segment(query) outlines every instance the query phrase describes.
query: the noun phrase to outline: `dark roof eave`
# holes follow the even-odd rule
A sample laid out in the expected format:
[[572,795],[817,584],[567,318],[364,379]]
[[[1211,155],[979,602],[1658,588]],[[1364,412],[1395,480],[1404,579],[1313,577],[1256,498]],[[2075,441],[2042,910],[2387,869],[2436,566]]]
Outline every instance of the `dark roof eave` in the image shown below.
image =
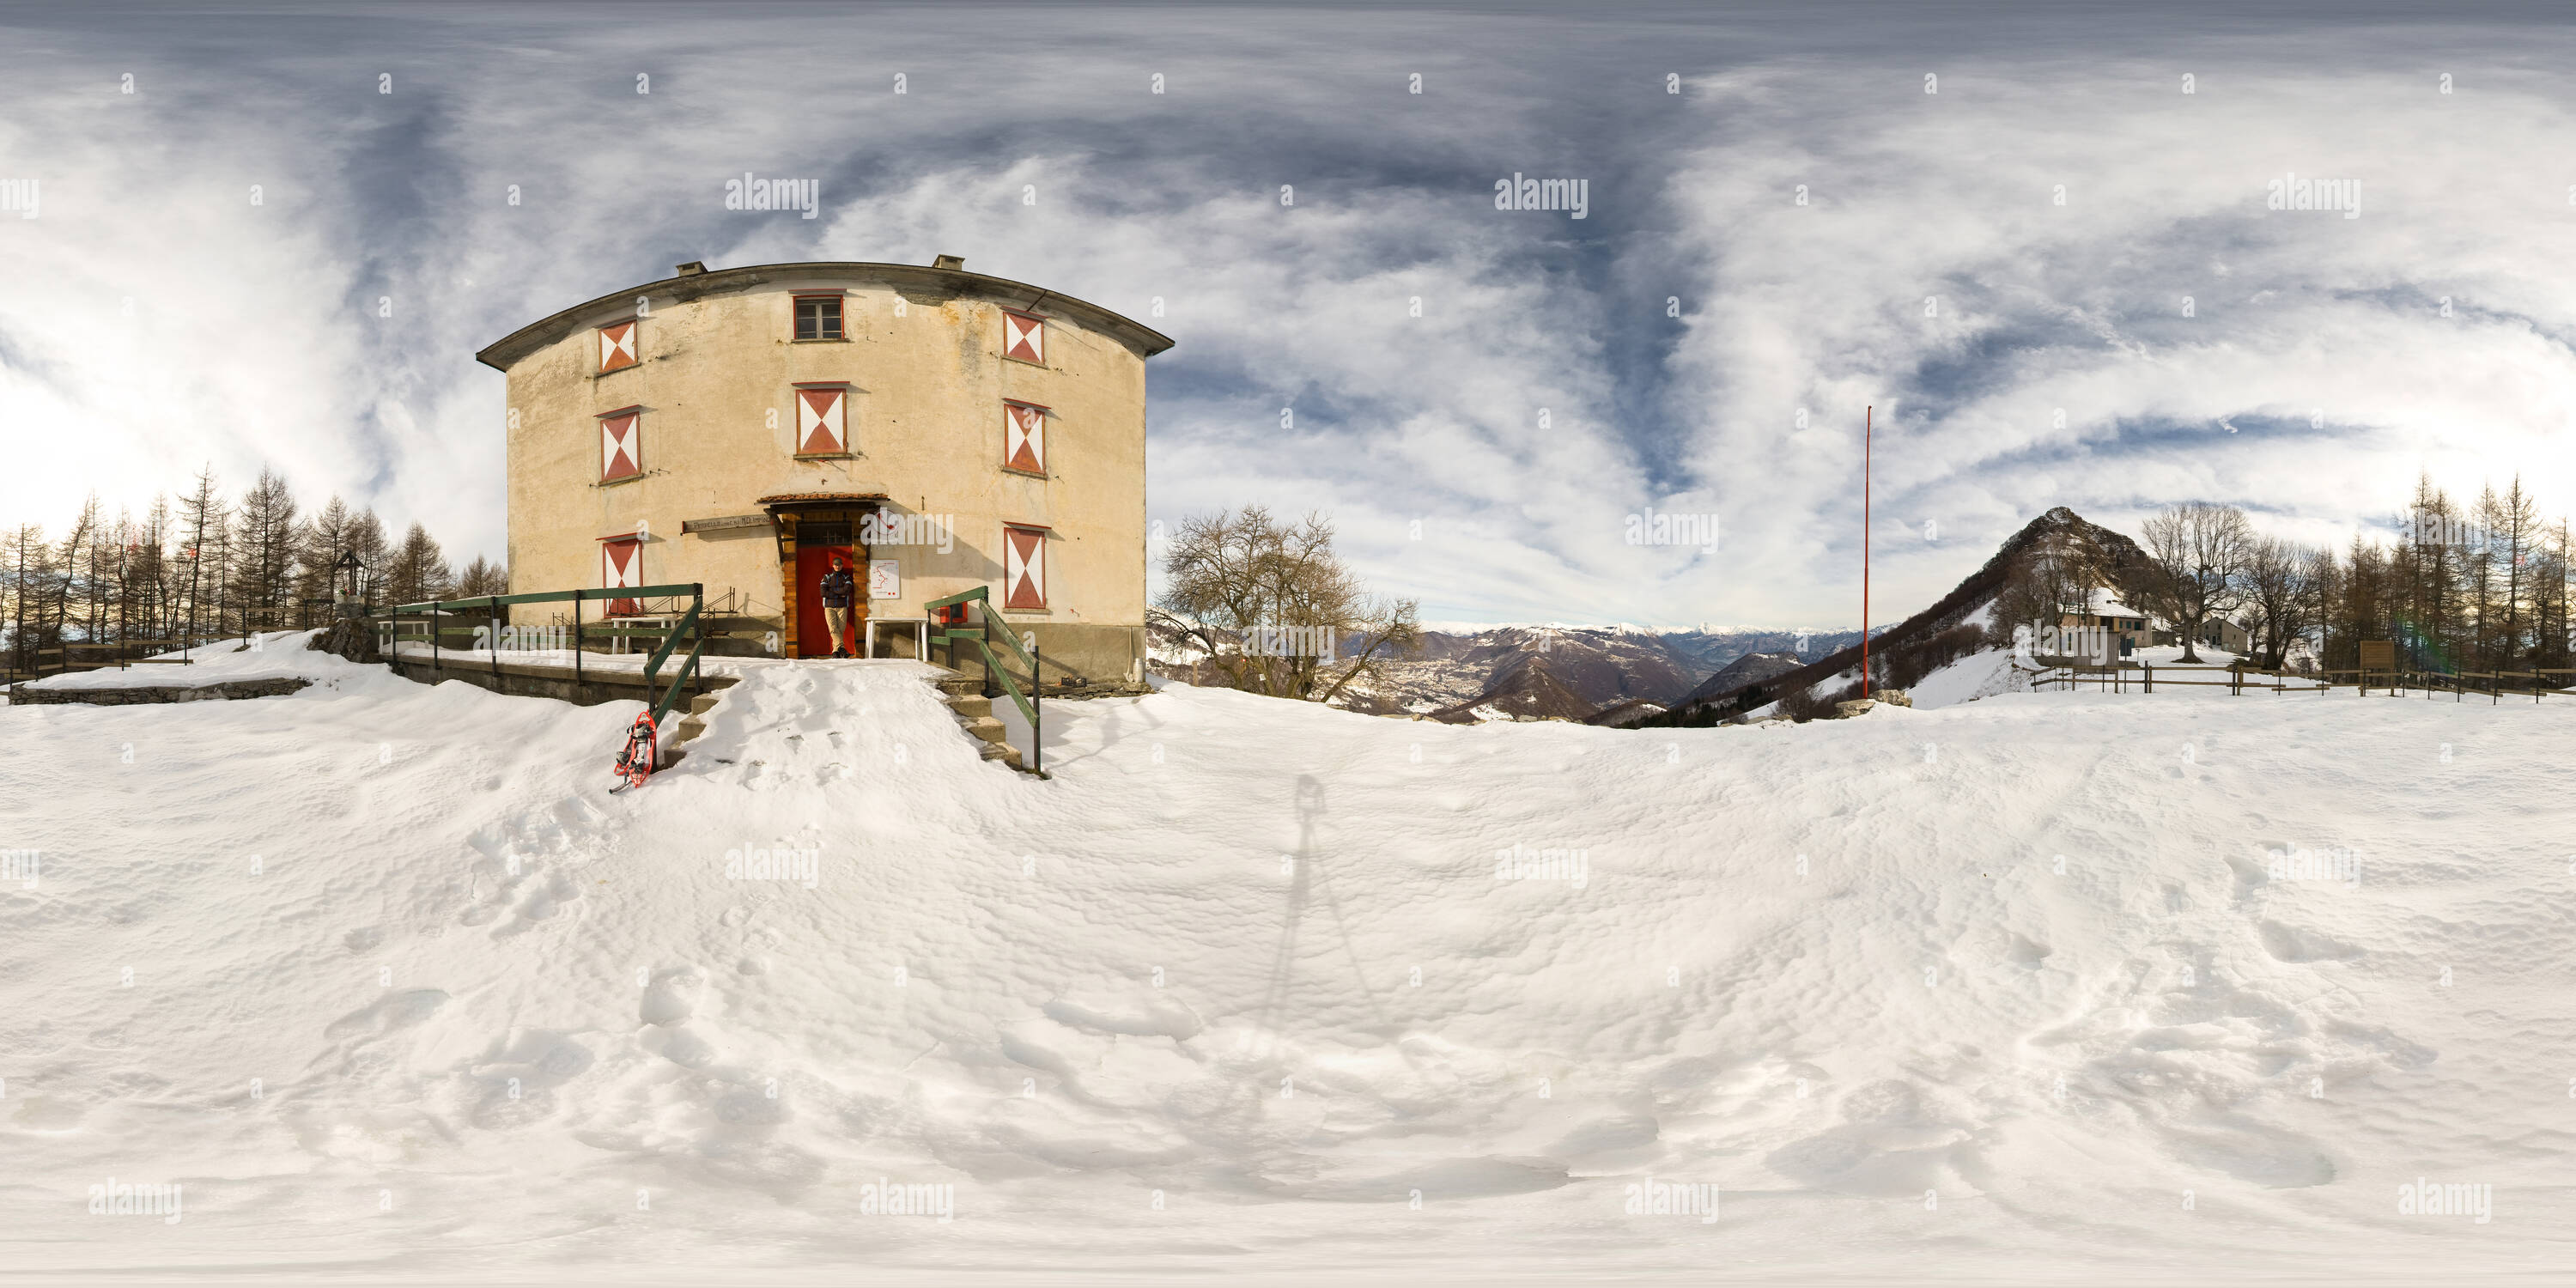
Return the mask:
[[884,491],[817,491],[766,495],[758,499],[755,504],[772,507],[788,505],[818,504],[857,501],[882,501],[891,499]]
[[1022,309],[1042,305],[1092,329],[1105,332],[1149,357],[1171,348],[1175,341],[1122,315],[1073,297],[1006,279],[955,269],[869,262],[823,261],[745,266],[668,278],[598,297],[525,326],[475,354],[478,361],[502,371],[539,348],[641,295],[668,294],[685,303],[706,296],[751,288],[779,278],[844,276],[902,286],[907,284],[955,293],[976,293],[1008,300],[1016,296]]

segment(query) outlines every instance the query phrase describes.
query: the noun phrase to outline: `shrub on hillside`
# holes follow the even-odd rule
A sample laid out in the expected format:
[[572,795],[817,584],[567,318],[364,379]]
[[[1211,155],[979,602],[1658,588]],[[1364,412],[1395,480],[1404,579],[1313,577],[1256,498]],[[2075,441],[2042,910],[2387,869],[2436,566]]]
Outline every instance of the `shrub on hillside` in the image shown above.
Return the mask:
[[1962,623],[1910,645],[1899,646],[1872,657],[1874,687],[1909,689],[1938,669],[1989,646],[1986,630],[1978,626]]
[[1822,684],[1804,689],[1783,698],[1778,705],[1776,713],[1795,722],[1802,723],[1815,719],[1834,717],[1836,703],[1859,697],[1858,684],[1852,683],[1833,690]]

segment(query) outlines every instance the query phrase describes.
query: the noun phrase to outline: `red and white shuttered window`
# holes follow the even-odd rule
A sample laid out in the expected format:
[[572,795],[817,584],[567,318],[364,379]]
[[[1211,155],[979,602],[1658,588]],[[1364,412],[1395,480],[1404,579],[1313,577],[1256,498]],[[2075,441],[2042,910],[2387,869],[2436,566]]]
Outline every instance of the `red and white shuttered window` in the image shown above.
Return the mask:
[[642,472],[640,462],[640,407],[631,407],[599,415],[601,450],[600,482],[606,483],[639,476]]
[[1045,528],[1005,524],[1004,529],[1004,609],[1009,610],[1040,610],[1046,608],[1046,544],[1049,532]]
[[1004,468],[1035,474],[1045,474],[1045,423],[1048,410],[1040,405],[1005,401],[1004,406]]
[[795,454],[802,456],[844,455],[850,452],[846,423],[848,386],[836,384],[800,384],[796,390],[797,432]]
[[[643,542],[641,536],[631,534],[603,538],[601,542],[602,587],[608,590],[641,586],[641,553]],[[640,602],[633,599],[611,599],[607,612],[612,616],[635,614],[640,611]]]
[[1002,314],[1003,338],[1003,354],[1008,358],[1045,366],[1045,338],[1046,319],[1005,309]]
[[636,322],[630,321],[599,328],[597,332],[599,347],[599,373],[604,374],[636,365],[640,362],[638,327]]

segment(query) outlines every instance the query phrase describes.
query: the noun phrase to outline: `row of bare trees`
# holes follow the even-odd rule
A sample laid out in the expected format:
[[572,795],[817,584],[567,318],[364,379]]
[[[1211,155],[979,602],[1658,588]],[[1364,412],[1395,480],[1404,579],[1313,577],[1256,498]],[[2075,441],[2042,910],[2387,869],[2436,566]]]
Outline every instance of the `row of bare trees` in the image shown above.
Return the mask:
[[336,567],[344,554],[356,556],[370,600],[379,604],[439,597],[506,593],[506,574],[479,556],[457,574],[430,533],[415,522],[398,542],[390,540],[372,509],[352,510],[336,495],[317,511],[303,512],[283,479],[267,469],[235,498],[224,497],[211,470],[204,470],[184,496],[157,496],[140,519],[125,509],[109,517],[94,494],[58,538],[32,522],[0,527],[0,657],[11,671],[34,670],[40,654],[69,644],[174,647],[261,630],[316,626],[327,620]]
[[[2143,525],[2148,563],[2117,590],[2131,605],[2176,627],[2189,662],[2208,622],[2230,620],[2247,630],[2260,666],[2280,669],[2294,651],[2329,669],[2357,667],[2361,641],[2394,641],[2403,668],[2451,673],[2525,672],[2569,667],[2571,662],[2570,534],[2566,520],[2545,524],[2517,475],[2500,494],[2490,486],[2465,505],[2421,477],[2393,542],[2357,535],[2345,551],[2309,546],[2263,534],[2235,507],[2198,503],[2169,507]],[[2101,570],[2080,560],[2041,550],[2005,594],[2014,601],[1998,621],[2035,620],[2045,603],[2080,613]]]

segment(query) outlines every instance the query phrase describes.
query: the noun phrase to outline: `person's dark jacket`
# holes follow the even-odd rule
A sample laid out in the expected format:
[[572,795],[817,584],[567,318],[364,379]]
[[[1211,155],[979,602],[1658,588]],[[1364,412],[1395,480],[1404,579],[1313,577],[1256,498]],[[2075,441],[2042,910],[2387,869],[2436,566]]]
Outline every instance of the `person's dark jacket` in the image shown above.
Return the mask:
[[855,601],[855,579],[851,571],[845,568],[829,571],[821,580],[820,587],[822,603],[828,607],[850,607]]

